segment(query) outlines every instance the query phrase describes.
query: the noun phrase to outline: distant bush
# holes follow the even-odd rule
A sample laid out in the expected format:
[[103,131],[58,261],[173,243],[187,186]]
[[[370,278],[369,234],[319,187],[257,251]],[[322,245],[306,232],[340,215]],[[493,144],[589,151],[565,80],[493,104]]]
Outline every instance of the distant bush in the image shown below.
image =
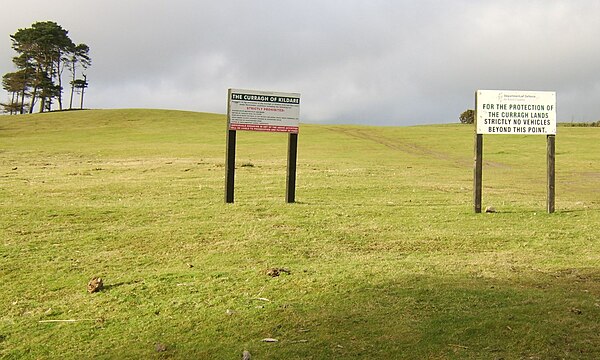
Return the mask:
[[600,127],[600,119],[599,121],[593,122],[579,122],[563,123],[559,123],[559,126],[570,127]]
[[471,109],[467,109],[469,110],[464,111],[459,117],[460,122],[464,124],[474,124],[475,120],[475,111]]

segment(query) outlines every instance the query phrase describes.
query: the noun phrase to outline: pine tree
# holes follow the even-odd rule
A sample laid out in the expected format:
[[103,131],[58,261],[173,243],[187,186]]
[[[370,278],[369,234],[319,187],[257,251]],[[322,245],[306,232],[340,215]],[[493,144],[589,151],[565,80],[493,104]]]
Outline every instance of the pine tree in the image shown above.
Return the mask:
[[[70,107],[72,107],[72,93],[77,85],[81,88],[80,84],[75,84],[77,67],[87,69],[91,64],[88,45],[83,44],[75,45],[69,37],[68,32],[55,22],[47,21],[34,23],[31,27],[19,30],[11,36],[12,48],[19,54],[12,60],[19,71],[6,74],[7,83],[2,86],[10,93],[11,101],[9,105],[11,113],[15,113],[13,104],[19,104],[19,113],[23,113],[28,106],[30,114],[34,109],[35,104],[39,101],[39,111],[42,112],[51,109],[55,99],[58,104],[58,109],[63,110],[62,96],[63,92],[62,77],[65,69],[69,69],[72,73]],[[29,101],[29,105],[24,104],[27,98]],[[84,79],[85,88],[88,82]]]

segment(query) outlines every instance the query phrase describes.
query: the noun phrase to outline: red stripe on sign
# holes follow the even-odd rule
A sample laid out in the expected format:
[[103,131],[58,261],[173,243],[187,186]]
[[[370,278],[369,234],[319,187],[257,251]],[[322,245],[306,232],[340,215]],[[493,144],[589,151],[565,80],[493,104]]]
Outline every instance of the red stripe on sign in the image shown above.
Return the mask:
[[253,131],[274,132],[297,133],[299,132],[299,127],[289,126],[260,125],[258,124],[230,124],[229,130],[236,130]]

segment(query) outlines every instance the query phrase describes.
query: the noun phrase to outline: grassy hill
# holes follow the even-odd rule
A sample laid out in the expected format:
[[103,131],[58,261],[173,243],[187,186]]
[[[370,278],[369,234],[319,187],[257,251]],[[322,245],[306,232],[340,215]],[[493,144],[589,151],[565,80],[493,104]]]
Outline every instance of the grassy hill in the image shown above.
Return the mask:
[[[122,358],[237,359],[245,349],[256,359],[328,359],[332,358],[399,359],[600,359],[600,201],[600,128],[560,128],[557,137],[557,213],[545,214],[545,136],[487,136],[484,141],[483,203],[499,210],[494,214],[473,214],[472,205],[473,128],[463,125],[388,127],[302,125],[299,140],[297,204],[285,204],[286,135],[239,132],[236,180],[236,204],[224,204],[225,119],[223,115],[158,110],[102,110],[0,117],[0,358],[44,359]],[[91,276],[102,276],[105,290],[90,295],[85,288]],[[291,271],[274,278],[266,274],[273,267]],[[274,344],[261,341],[266,338],[278,339]]]

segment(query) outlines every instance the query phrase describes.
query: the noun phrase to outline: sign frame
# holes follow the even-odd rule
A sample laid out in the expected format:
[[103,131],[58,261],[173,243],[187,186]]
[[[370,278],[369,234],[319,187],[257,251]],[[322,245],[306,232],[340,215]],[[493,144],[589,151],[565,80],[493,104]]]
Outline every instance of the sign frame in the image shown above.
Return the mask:
[[288,143],[286,181],[286,203],[295,203],[297,162],[300,104],[300,94],[253,90],[230,89],[228,89],[227,114],[226,158],[225,171],[225,203],[234,203],[236,143],[237,130],[250,131],[260,131],[280,133],[288,133]]
[[235,130],[298,133],[299,127],[299,117],[300,97],[300,93],[287,93],[267,91],[235,89],[229,89],[228,94],[228,130]]
[[[483,162],[483,136],[491,134],[512,135],[546,135],[547,141],[547,191],[546,208],[548,213],[555,213],[555,148],[556,126],[556,93],[548,91],[483,90],[482,90],[476,90],[475,95],[475,120],[474,157],[473,204],[475,213],[482,213],[482,184]],[[497,101],[491,103],[490,98]]]
[[529,135],[556,135],[556,93],[552,91],[526,91],[504,90],[477,90],[476,95],[476,129],[478,134],[506,134]]

